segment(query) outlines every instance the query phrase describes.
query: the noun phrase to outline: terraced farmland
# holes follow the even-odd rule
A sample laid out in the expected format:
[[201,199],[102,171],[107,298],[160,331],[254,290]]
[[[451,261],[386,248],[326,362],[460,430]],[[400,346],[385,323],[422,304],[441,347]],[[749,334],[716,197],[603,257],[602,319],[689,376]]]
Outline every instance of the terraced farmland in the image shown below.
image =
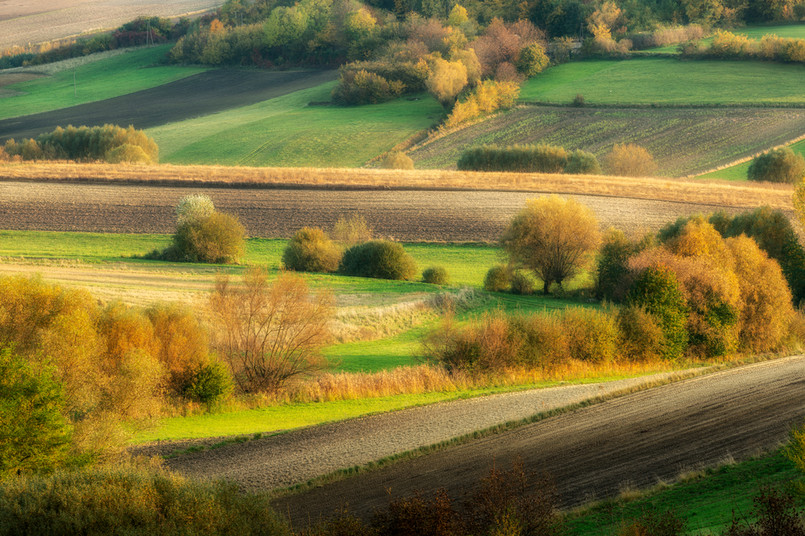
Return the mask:
[[476,125],[464,128],[416,148],[411,154],[418,168],[454,168],[461,152],[467,148],[484,144],[512,145],[517,144],[545,143],[589,151],[601,157],[617,143],[634,143],[646,147],[655,158],[662,176],[683,176],[696,174],[786,142],[805,132],[805,109],[736,108],[716,109],[682,108],[584,108],[535,106],[522,106]]

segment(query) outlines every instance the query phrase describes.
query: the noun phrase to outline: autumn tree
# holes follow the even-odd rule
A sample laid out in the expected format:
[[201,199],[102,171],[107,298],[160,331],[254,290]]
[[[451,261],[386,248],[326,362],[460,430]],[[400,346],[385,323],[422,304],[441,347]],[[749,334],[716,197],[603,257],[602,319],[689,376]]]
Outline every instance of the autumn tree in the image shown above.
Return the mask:
[[652,176],[655,174],[657,167],[652,155],[643,147],[633,144],[616,144],[610,153],[605,156],[604,160],[605,168],[608,174],[623,176]]
[[748,179],[754,181],[760,181],[779,182],[797,184],[805,178],[805,157],[794,152],[788,147],[773,150],[755,157],[748,169],[747,174]]
[[243,392],[276,392],[294,378],[317,370],[321,365],[320,349],[329,339],[329,324],[334,313],[334,301],[331,293],[323,292],[311,296],[304,279],[286,273],[270,284],[264,269],[252,268],[244,274],[242,286],[233,284],[227,275],[219,277],[210,300],[210,307],[216,328],[214,346],[231,366],[236,383]]
[[432,63],[430,76],[426,79],[426,85],[430,93],[445,107],[449,107],[454,103],[457,96],[468,83],[467,67],[460,61],[449,61],[439,58],[435,58]]
[[555,282],[561,287],[564,281],[578,274],[592,259],[592,255],[601,240],[596,218],[590,209],[572,199],[564,200],[556,196],[527,201],[526,206],[513,219],[501,238],[502,245],[514,263],[532,270],[539,279],[543,281],[543,292],[547,294],[551,285]]

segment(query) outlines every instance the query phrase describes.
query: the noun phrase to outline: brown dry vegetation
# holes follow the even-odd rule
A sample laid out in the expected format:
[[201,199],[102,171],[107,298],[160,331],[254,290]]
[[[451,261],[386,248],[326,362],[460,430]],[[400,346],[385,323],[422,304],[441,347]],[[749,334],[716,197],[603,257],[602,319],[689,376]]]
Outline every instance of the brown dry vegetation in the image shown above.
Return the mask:
[[432,170],[395,170],[308,168],[263,168],[208,166],[182,166],[164,165],[154,166],[58,163],[13,163],[0,166],[0,180],[74,182],[187,186],[222,186],[280,188],[442,190],[514,191],[593,195],[752,208],[764,205],[791,211],[793,187],[789,185],[755,184],[735,184],[725,182],[601,176],[467,172]]

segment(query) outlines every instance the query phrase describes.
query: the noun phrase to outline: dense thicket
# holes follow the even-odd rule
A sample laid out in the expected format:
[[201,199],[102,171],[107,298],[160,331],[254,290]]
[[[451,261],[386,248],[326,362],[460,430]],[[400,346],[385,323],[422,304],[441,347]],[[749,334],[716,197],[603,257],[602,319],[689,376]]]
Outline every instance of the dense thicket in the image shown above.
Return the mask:
[[107,124],[102,126],[58,127],[52,132],[40,135],[35,139],[29,139],[19,142],[8,140],[0,150],[0,161],[3,157],[27,160],[71,160],[84,162],[93,161],[105,161],[113,163],[158,163],[158,147],[154,140],[146,135],[144,131],[135,129],[131,126],[124,128],[114,125]]
[[401,280],[412,279],[416,272],[416,264],[412,257],[406,252],[401,244],[394,242],[382,240],[375,240],[353,246],[346,250],[342,258],[339,271],[344,274],[354,276]]
[[481,171],[500,171],[523,172],[593,174],[600,173],[601,168],[595,156],[591,153],[579,150],[573,151],[569,153],[562,147],[541,144],[539,145],[519,145],[504,147],[489,145],[467,149],[461,155],[457,163],[458,170]]

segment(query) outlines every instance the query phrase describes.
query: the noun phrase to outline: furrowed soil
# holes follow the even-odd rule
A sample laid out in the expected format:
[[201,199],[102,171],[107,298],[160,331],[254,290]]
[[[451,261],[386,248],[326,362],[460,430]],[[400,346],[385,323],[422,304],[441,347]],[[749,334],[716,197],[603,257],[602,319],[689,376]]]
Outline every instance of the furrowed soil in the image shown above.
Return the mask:
[[13,118],[0,121],[0,142],[13,138],[17,140],[34,137],[53,130],[58,126],[102,125],[107,123],[144,129],[260,102],[300,90],[316,86],[336,78],[337,71],[272,71],[229,69],[219,69],[202,73],[153,88],[113,98],[48,112]]
[[[405,241],[492,241],[497,239],[514,214],[524,206],[526,200],[541,195],[537,192],[420,190],[377,190],[373,189],[335,190],[287,187],[283,189],[248,188],[188,188],[146,185],[15,182],[0,182],[0,229],[146,233],[172,233],[175,229],[175,206],[182,197],[201,191],[212,198],[217,208],[237,215],[251,236],[268,237],[288,237],[305,225],[331,228],[340,215],[361,213],[379,235]],[[653,231],[681,216],[723,210],[734,212],[740,209],[731,206],[602,196],[574,195],[575,199],[588,206],[595,212],[603,229],[612,226],[636,233]]]
[[[445,487],[454,498],[470,493],[493,465],[506,469],[519,458],[527,469],[549,474],[557,483],[561,505],[566,507],[613,496],[626,487],[643,487],[675,479],[683,471],[710,466],[732,458],[739,460],[782,444],[792,426],[805,416],[805,397],[803,393],[805,357],[798,356],[732,369],[642,391],[445,448],[278,499],[274,504],[277,511],[287,514],[297,528],[348,505],[349,512],[365,517],[391,499]],[[479,400],[459,401],[313,428],[183,456],[169,462],[171,467],[192,475],[212,474],[232,480],[248,490],[274,488],[287,475],[299,482],[308,476],[302,468],[318,467],[321,474],[342,460],[328,458],[339,448],[349,451],[369,452],[376,443],[389,444],[398,441],[402,451],[419,436],[423,445],[430,443],[429,432],[454,418],[464,419],[467,428],[486,426],[486,417],[511,394]],[[316,450],[306,446],[317,436],[326,436],[326,447]],[[529,403],[533,414],[544,410],[537,393]],[[466,406],[457,418],[453,409],[462,404]],[[350,432],[341,437],[339,427]]]
[[222,5],[224,0],[172,0],[168,2],[159,2],[151,0],[52,0],[44,1],[22,0],[0,0],[0,49],[16,45],[21,46],[31,43],[38,43],[70,37],[85,33],[92,33],[114,28],[139,16],[175,17],[203,12]]
[[581,149],[593,153],[600,159],[617,143],[634,143],[645,147],[656,160],[659,175],[672,177],[694,175],[788,142],[805,133],[805,110],[761,108],[591,108],[537,106],[523,106],[474,125],[465,127],[420,145],[410,153],[418,168],[454,168],[462,152],[468,148],[487,144],[508,145],[541,143],[562,146],[569,150]]

